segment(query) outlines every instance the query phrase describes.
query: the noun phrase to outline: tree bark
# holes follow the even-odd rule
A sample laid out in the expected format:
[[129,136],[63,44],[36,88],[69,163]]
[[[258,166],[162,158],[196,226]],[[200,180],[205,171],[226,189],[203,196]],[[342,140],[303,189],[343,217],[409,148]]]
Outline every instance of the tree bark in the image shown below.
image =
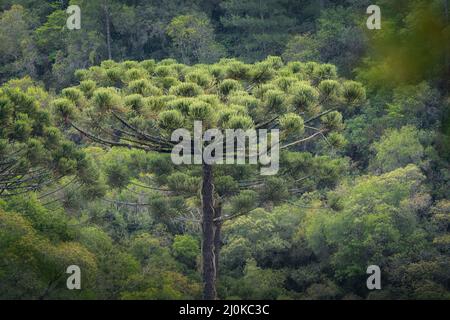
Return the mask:
[[214,245],[215,234],[214,229],[214,200],[213,171],[211,165],[203,164],[202,203],[203,218],[202,225],[202,260],[203,292],[203,300],[216,300],[216,287],[215,289],[216,275]]

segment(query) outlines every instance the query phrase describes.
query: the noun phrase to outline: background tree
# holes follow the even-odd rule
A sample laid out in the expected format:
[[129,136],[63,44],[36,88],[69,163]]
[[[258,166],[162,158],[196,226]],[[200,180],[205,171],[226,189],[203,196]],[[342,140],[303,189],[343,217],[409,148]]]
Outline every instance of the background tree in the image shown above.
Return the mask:
[[27,13],[21,5],[14,5],[9,10],[5,11],[0,14],[0,27],[2,31],[0,35],[1,46],[0,47],[0,82],[6,82],[11,76],[15,77],[19,77],[27,75],[33,77],[37,75],[36,67],[37,53],[35,45],[32,39],[32,30],[34,22],[31,16]]
[[207,17],[188,15],[183,15],[173,19],[167,28],[167,34],[172,40],[175,50],[173,50],[181,56],[175,58],[178,58],[185,64],[200,63],[209,63],[216,62],[221,57],[225,55],[223,47],[214,40],[214,31]]
[[374,148],[376,151],[376,155],[373,160],[372,167],[375,170],[379,170],[382,172],[388,172],[411,163],[418,165],[420,165],[424,156],[424,148],[420,141],[420,134],[423,138],[423,132],[421,135],[414,127],[406,126],[397,131],[387,132],[382,138],[380,142],[374,144]]
[[[87,289],[79,294],[79,298],[88,297],[86,293],[93,289],[90,284],[95,277],[97,265],[94,256],[82,245],[74,241],[70,241],[70,236],[66,234],[69,239],[50,239],[54,234],[52,229],[44,230],[47,234],[45,235],[33,228],[32,224],[24,217],[14,212],[5,212],[1,207],[0,212],[0,226],[2,230],[0,237],[0,247],[3,254],[0,259],[2,270],[0,277],[2,284],[0,295],[3,299],[21,299],[25,296],[36,299],[50,299],[54,297],[64,297],[67,292],[65,288],[66,278],[65,269],[71,265],[78,265],[83,269],[82,281]],[[27,211],[46,210],[38,204],[34,203]],[[59,221],[65,219],[59,215]],[[23,208],[16,207],[17,211]],[[40,218],[36,216],[31,219]],[[51,219],[47,211],[47,216]]]
[[366,9],[355,10],[355,5],[347,7],[332,7],[322,10],[320,16],[316,21],[316,31],[295,36],[290,39],[282,56],[288,61],[312,61],[332,63],[338,67],[341,74],[348,77],[351,76],[355,68],[359,65],[361,58],[365,53],[367,47],[364,21],[359,14]]
[[221,4],[224,13],[221,19],[221,23],[225,29],[224,36],[228,44],[232,46],[233,50],[231,52],[233,56],[240,55],[245,59],[251,61],[259,60],[268,55],[277,55],[281,54],[280,49],[287,39],[289,34],[292,30],[294,23],[294,16],[289,15],[289,11],[294,5],[293,1],[261,1],[257,0],[244,2],[235,0],[225,0]]

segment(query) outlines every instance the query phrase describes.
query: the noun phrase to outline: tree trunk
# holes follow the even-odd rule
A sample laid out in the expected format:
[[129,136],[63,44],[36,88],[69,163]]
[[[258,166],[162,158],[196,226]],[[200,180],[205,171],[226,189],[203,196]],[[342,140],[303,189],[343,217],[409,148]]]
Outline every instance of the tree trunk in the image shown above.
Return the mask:
[[222,206],[220,202],[217,202],[217,203],[214,208],[215,214],[215,223],[214,244],[215,267],[216,280],[217,280],[219,271],[219,261],[221,245],[222,244],[221,233],[222,222],[220,221],[222,210]]
[[215,283],[216,277],[214,249],[214,242],[215,236],[214,227],[214,202],[213,171],[211,165],[203,164],[202,202],[203,217],[202,226],[202,255],[203,297],[204,300],[216,300],[216,294]]
[[112,60],[111,41],[110,21],[110,16],[109,9],[105,3],[103,8],[105,14],[106,32],[106,39],[107,43],[108,59],[111,60]]

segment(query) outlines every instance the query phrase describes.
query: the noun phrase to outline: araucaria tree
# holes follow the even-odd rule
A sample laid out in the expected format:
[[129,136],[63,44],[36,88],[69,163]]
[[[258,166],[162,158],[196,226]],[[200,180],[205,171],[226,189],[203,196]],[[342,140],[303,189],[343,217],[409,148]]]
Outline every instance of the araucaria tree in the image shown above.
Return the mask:
[[[293,62],[286,64],[278,57],[269,57],[265,60],[254,64],[248,64],[232,59],[225,59],[215,64],[187,66],[170,59],[157,62],[150,60],[139,62],[128,61],[120,63],[106,61],[100,66],[76,72],[81,82],[78,86],[65,89],[60,97],[53,104],[66,125],[73,127],[85,138],[101,145],[139,149],[155,153],[170,154],[178,141],[170,141],[173,131],[180,128],[193,130],[195,121],[202,121],[203,129],[280,129],[281,168],[277,176],[258,176],[258,165],[214,165],[203,163],[183,166],[183,173],[178,173],[178,181],[155,179],[153,186],[147,186],[168,194],[196,191],[201,195],[202,229],[202,255],[203,295],[205,299],[217,299],[216,283],[220,243],[221,224],[226,220],[249,212],[253,209],[251,204],[259,195],[251,189],[264,188],[260,201],[280,201],[294,196],[303,180],[299,175],[307,157],[293,157],[300,149],[313,155],[318,153],[322,148],[337,148],[345,142],[339,132],[343,127],[343,114],[365,102],[365,92],[361,84],[339,78],[333,65],[325,64]],[[227,201],[235,208],[236,214],[222,215],[222,208]],[[320,169],[313,174],[320,174]]]
[[50,186],[56,181],[64,177],[76,176],[71,181],[94,186],[98,176],[83,152],[76,148],[75,144],[64,137],[63,133],[52,124],[52,119],[48,106],[51,98],[43,89],[35,85],[29,77],[21,80],[12,80],[0,87],[0,198],[10,198],[14,196],[21,195]]

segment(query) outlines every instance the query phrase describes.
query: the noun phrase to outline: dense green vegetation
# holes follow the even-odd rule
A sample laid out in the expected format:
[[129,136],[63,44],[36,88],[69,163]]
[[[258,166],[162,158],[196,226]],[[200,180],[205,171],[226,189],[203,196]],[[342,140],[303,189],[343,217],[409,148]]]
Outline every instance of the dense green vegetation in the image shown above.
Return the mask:
[[[366,8],[372,1],[252,0],[139,1],[100,0],[54,1],[0,0],[0,299],[196,299],[205,298],[236,299],[450,299],[450,99],[450,36],[448,0],[376,1],[382,8],[382,30],[366,30]],[[280,171],[275,176],[261,176],[258,165],[174,165],[170,158],[170,134],[178,128],[192,129],[194,120],[202,120],[205,128],[279,128],[281,135]],[[66,29],[67,5],[78,4],[82,11],[82,30]],[[367,290],[367,266],[375,264],[382,269],[382,290]],[[78,265],[82,271],[82,290],[66,289],[67,266]]]

